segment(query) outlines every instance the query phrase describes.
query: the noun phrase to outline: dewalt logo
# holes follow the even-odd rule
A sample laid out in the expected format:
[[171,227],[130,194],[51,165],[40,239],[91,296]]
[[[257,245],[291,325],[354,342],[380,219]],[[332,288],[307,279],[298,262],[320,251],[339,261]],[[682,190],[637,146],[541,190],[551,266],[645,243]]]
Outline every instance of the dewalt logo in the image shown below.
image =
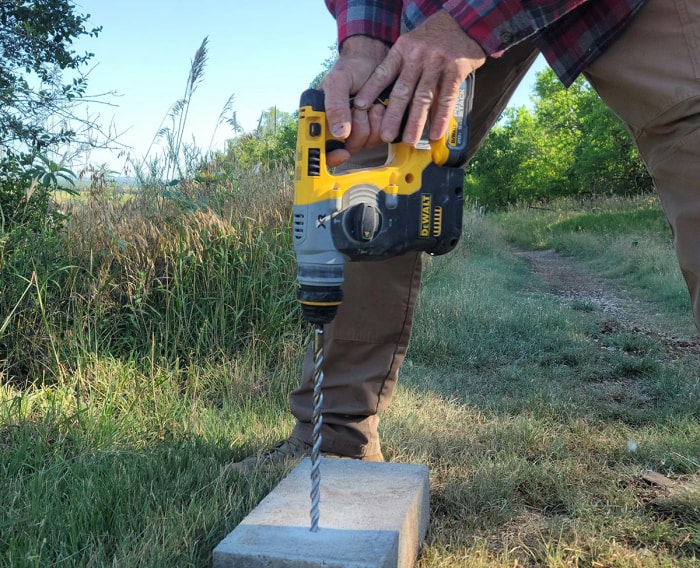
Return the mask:
[[426,238],[430,236],[431,228],[431,216],[432,196],[427,194],[421,194],[421,205],[420,228],[420,237]]

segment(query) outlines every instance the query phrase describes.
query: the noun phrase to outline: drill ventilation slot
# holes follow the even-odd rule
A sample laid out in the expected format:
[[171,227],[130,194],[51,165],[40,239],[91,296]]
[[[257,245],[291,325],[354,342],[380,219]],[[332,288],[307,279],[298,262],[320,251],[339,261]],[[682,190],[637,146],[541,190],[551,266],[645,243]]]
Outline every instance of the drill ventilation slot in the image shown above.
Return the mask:
[[309,148],[308,153],[308,176],[313,176],[315,177],[320,176],[321,160],[321,152],[319,148]]
[[303,213],[294,213],[293,230],[293,235],[295,240],[300,240],[304,238],[305,216]]

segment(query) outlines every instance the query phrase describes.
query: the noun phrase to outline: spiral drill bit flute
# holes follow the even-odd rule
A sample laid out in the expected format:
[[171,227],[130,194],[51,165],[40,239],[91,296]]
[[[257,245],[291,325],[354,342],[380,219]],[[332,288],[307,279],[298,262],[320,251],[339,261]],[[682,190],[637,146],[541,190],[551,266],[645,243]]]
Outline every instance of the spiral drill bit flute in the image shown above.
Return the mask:
[[312,420],[313,426],[311,464],[311,508],[310,512],[311,520],[311,531],[316,533],[319,529],[320,507],[320,450],[322,442],[321,430],[323,421],[322,417],[323,395],[322,391],[323,375],[323,326],[319,324],[314,328],[314,338],[313,407]]

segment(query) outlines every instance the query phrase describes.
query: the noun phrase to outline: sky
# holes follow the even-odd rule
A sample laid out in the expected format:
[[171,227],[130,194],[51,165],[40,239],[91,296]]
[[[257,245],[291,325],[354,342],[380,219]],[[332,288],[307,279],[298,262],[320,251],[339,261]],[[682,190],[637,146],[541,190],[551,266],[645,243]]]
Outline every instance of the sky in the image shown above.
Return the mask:
[[[225,140],[234,135],[229,125],[216,126],[220,113],[231,95],[238,122],[246,132],[255,129],[262,112],[272,107],[291,113],[297,109],[300,95],[323,68],[324,61],[332,56],[336,37],[335,23],[322,0],[270,0],[264,1],[223,0],[75,0],[77,12],[91,15],[86,27],[103,26],[98,38],[83,38],[74,45],[77,52],[93,52],[88,79],[88,94],[110,93],[87,107],[105,128],[110,125],[120,134],[118,140],[137,161],[143,158],[161,127],[172,126],[168,114],[173,104],[183,97],[192,59],[204,39],[208,37],[208,57],[203,78],[192,98],[185,139],[203,149],[224,149]],[[126,158],[117,151],[94,151],[83,161],[96,165],[105,164],[122,176]],[[534,74],[530,73],[510,104],[527,104]],[[157,146],[150,151],[158,153]]]

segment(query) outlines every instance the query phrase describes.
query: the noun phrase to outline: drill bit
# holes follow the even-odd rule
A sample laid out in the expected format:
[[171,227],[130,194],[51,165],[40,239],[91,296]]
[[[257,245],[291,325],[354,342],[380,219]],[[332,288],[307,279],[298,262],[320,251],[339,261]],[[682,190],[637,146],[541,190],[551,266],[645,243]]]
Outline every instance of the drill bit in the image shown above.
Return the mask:
[[322,369],[323,359],[323,324],[317,324],[314,330],[314,341],[313,402],[312,421],[313,425],[311,463],[311,508],[310,512],[311,520],[311,532],[318,532],[320,513],[319,509],[320,499],[320,450],[322,442],[322,437],[321,433],[323,396],[322,391],[323,373]]

